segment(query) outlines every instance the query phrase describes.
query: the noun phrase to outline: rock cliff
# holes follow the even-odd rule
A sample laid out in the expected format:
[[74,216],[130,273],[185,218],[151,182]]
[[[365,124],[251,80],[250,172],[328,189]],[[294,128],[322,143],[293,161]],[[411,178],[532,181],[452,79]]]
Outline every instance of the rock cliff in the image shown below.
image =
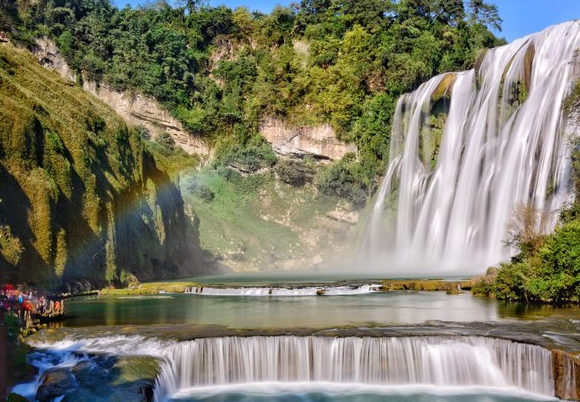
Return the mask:
[[275,152],[282,155],[304,156],[309,155],[320,160],[334,160],[342,158],[346,153],[356,153],[358,148],[353,144],[347,144],[337,139],[334,131],[330,125],[326,124],[313,127],[305,127],[291,128],[286,126],[283,121],[275,119],[267,119],[262,124],[260,128],[260,132],[272,146]]
[[10,44],[0,44],[0,267],[3,280],[61,286],[72,290],[123,282],[131,273],[141,280],[199,274],[204,261],[193,222],[185,217],[181,193],[165,171],[159,167],[147,145],[115,112],[89,93],[41,66],[28,51],[17,49]]

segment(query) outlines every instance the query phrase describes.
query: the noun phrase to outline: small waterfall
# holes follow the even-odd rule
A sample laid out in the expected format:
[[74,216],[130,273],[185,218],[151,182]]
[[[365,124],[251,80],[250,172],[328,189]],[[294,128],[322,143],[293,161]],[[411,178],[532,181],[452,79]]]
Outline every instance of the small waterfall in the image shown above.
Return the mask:
[[168,350],[155,388],[155,401],[162,402],[181,389],[196,387],[258,382],[324,382],[392,385],[421,384],[443,386],[472,386],[513,387],[548,396],[554,396],[554,384],[551,352],[540,347],[496,339],[479,337],[403,337],[399,338],[351,337],[340,338],[316,337],[278,336],[274,337],[232,337],[200,339],[177,344]]
[[401,272],[406,270],[479,272],[509,257],[511,252],[502,242],[506,237],[506,227],[517,205],[527,205],[546,215],[551,215],[546,229],[551,229],[557,220],[555,212],[573,196],[569,180],[570,139],[565,136],[565,121],[562,105],[576,76],[576,52],[580,45],[580,21],[574,21],[552,27],[504,46],[489,50],[471,71],[439,75],[412,92],[401,97],[394,116],[389,165],[368,226],[363,253],[371,265],[379,261],[387,261],[390,270]]
[[226,287],[222,288],[216,287],[195,287],[187,288],[185,293],[199,295],[222,296],[291,296],[295,297],[302,296],[319,296],[323,295],[330,296],[340,296],[366,294],[378,291],[382,285],[379,284],[366,284],[354,286],[323,286],[313,287],[309,286],[299,287]]

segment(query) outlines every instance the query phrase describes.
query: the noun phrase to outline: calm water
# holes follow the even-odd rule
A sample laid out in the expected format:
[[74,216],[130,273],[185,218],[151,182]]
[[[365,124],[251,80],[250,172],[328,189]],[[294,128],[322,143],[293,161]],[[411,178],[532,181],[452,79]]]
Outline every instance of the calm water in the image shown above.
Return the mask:
[[323,327],[371,323],[404,323],[417,324],[432,320],[464,322],[469,321],[495,321],[500,319],[498,304],[493,300],[473,297],[467,293],[458,295],[448,295],[444,292],[425,292],[397,291],[345,296],[283,297],[239,297],[168,294],[153,296],[111,297],[93,297],[70,300],[67,305],[69,317],[66,321],[66,326],[169,324],[187,323],[192,324],[215,324],[228,326],[232,328],[268,328]]
[[64,325],[69,326],[175,324],[214,324],[228,326],[232,328],[269,328],[326,327],[350,325],[363,325],[369,323],[396,324],[419,324],[434,320],[459,322],[486,321],[498,321],[517,318],[534,319],[557,316],[570,320],[580,320],[580,311],[577,307],[564,309],[510,305],[492,299],[475,297],[467,293],[456,295],[448,295],[444,292],[396,291],[344,296],[283,297],[242,297],[172,294],[151,296],[111,297],[89,297],[72,299],[66,303],[69,316]]

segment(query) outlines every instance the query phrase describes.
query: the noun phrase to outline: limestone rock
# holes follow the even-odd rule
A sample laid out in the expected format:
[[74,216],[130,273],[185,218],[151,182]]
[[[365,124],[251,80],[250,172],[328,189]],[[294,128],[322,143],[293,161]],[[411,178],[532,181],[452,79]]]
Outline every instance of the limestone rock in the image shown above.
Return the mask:
[[271,144],[275,152],[281,155],[310,156],[323,160],[334,160],[342,158],[346,153],[356,153],[357,149],[355,145],[351,144],[347,144],[337,139],[334,131],[331,126],[327,124],[311,127],[288,128],[282,121],[275,119],[267,119],[261,123],[260,131],[261,135]]

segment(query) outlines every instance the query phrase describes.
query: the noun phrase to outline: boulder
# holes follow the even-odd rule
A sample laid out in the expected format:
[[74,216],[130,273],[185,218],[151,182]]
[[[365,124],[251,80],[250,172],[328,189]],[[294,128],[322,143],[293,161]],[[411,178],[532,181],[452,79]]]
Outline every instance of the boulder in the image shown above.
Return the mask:
[[44,372],[40,380],[40,385],[37,391],[36,399],[40,402],[50,402],[55,398],[66,394],[76,388],[76,382],[74,377],[70,370],[66,368],[57,368],[55,369],[51,369]]

